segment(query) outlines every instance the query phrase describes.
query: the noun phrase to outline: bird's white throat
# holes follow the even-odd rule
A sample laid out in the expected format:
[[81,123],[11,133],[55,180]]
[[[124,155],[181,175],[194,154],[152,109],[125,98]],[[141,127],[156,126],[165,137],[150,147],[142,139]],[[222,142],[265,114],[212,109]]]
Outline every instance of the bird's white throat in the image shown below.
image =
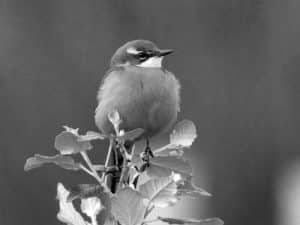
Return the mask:
[[161,68],[162,64],[163,57],[151,57],[149,58],[145,61],[139,64],[137,64],[137,66],[147,68]]

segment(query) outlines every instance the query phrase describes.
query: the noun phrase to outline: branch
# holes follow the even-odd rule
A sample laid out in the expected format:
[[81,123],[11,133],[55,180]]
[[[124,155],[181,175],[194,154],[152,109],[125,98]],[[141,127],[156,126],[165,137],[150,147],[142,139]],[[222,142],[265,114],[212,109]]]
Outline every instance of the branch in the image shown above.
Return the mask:
[[148,221],[143,221],[143,224],[147,224],[156,222],[160,221],[159,218],[155,218],[157,219],[147,220]]
[[123,144],[120,147],[121,153],[123,158],[123,162],[121,170],[121,174],[118,186],[118,188],[122,188],[123,184],[127,183],[126,182],[126,180],[128,176],[129,169],[128,162],[129,162],[128,159],[129,154],[128,154],[126,149]]
[[[109,140],[109,146],[108,151],[105,162],[105,166],[104,164],[105,168],[106,168],[111,165],[109,165],[109,164],[112,153],[113,145],[113,140],[111,137]],[[102,176],[102,181],[105,183],[107,183],[106,174],[107,173],[103,173]]]
[[109,191],[110,193],[110,191],[106,184],[102,182],[102,181],[94,167],[89,158],[86,151],[83,151],[79,153],[81,154],[81,155],[89,167],[90,171],[98,182],[99,182],[100,185],[104,187],[105,191]]
[[95,177],[93,173],[83,165],[81,164],[80,163],[80,168],[88,174],[94,177]]

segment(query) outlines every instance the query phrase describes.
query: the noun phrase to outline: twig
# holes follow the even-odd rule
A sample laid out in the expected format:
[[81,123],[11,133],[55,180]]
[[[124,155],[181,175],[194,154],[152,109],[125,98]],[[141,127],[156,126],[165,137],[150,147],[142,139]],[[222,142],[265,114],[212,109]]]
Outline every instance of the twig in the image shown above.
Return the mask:
[[153,223],[156,222],[160,221],[157,217],[156,219],[148,220],[143,222],[143,224]]
[[153,204],[152,206],[147,208],[144,218],[148,217],[148,215],[152,212],[155,207]]
[[106,170],[105,166],[100,164],[95,164],[93,165],[96,171],[105,172]]
[[103,172],[103,173],[107,173],[111,172],[118,171],[118,167],[116,166],[109,166],[105,167],[104,165],[93,165],[96,171]]
[[168,144],[160,148],[153,151],[154,155],[156,153],[159,153],[168,149],[172,147],[172,144]]
[[[106,169],[109,165],[110,159],[112,154],[113,144],[113,138],[110,138],[109,141],[109,146],[108,151],[105,162],[105,165],[104,165]],[[103,173],[102,176],[102,180],[105,184],[106,182],[106,173]]]
[[91,218],[92,225],[98,225],[97,218],[94,216],[92,217]]
[[81,164],[80,163],[80,168],[88,174],[94,177],[95,177],[93,173],[83,165]]
[[99,183],[100,185],[104,187],[105,191],[110,191],[106,185],[107,184],[104,184],[98,174],[90,160],[86,152],[87,151],[83,151],[79,153],[81,153],[81,155],[89,167],[89,168],[91,171],[91,172],[95,178]]
[[127,151],[123,145],[120,146],[120,147],[122,151],[121,151],[123,159],[123,164],[122,166],[120,178],[118,188],[122,188],[122,186],[125,182],[127,177],[128,177],[128,170],[129,172],[128,164],[127,153],[128,155]]

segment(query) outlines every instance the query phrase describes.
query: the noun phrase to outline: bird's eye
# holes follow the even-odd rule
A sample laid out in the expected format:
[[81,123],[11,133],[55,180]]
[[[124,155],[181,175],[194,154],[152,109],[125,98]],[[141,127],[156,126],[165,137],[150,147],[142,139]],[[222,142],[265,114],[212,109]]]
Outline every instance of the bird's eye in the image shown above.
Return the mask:
[[140,52],[137,56],[139,57],[137,58],[144,59],[148,58],[148,55],[144,52]]

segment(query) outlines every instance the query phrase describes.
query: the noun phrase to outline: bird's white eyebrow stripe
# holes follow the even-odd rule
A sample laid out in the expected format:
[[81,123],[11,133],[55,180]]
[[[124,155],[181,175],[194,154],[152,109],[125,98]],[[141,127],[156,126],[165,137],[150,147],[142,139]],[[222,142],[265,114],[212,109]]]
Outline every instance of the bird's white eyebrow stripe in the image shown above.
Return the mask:
[[126,51],[127,53],[135,55],[139,53],[141,52],[139,51],[138,51],[134,48],[133,47],[129,47]]

